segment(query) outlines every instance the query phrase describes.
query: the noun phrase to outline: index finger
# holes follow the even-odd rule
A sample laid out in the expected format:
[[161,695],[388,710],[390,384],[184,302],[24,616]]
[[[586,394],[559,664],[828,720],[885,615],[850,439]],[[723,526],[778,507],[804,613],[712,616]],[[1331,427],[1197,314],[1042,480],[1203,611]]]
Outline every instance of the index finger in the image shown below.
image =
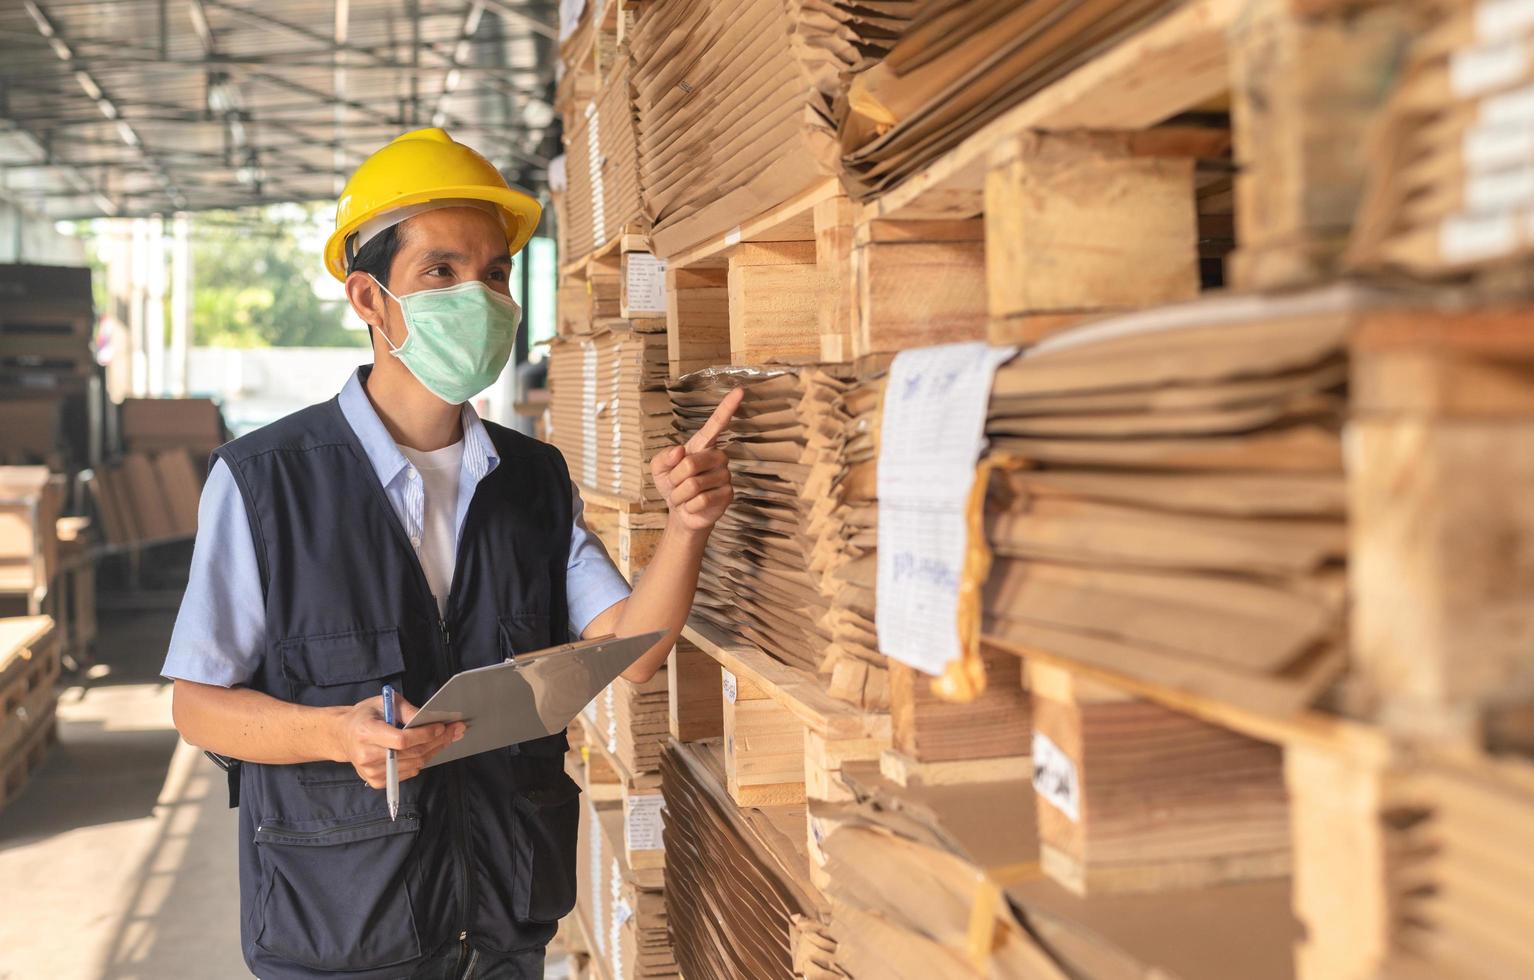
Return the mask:
[[728,426],[744,397],[744,388],[736,388],[727,394],[702,427],[686,444],[687,453],[699,452],[711,446],[717,438]]

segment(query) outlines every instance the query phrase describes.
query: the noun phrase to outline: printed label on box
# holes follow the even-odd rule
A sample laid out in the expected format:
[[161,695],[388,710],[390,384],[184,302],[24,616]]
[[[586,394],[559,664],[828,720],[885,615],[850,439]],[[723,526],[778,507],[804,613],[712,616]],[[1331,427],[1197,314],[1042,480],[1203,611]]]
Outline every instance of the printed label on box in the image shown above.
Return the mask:
[[659,792],[626,796],[624,801],[626,846],[631,851],[651,851],[664,849],[664,822],[663,817],[664,797]]
[[665,285],[666,261],[645,252],[632,252],[626,254],[627,272],[625,283],[627,292],[627,304],[629,315],[634,316],[649,313],[664,315],[667,308]]
[[1032,743],[1033,785],[1036,792],[1074,822],[1080,822],[1079,787],[1075,763],[1051,739],[1039,732],[1034,732]]
[[737,683],[735,675],[727,669],[721,669],[724,696],[730,704],[735,704],[737,699]]

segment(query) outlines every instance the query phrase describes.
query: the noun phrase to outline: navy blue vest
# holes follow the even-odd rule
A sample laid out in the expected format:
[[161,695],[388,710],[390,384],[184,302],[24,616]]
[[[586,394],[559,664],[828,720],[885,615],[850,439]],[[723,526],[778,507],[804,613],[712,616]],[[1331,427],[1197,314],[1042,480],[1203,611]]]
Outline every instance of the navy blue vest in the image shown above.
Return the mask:
[[[267,647],[250,686],[285,701],[316,706],[352,705],[394,684],[419,706],[453,673],[568,640],[566,581],[572,510],[568,472],[557,449],[487,422],[500,462],[477,488],[463,526],[448,609],[440,618],[419,561],[359,441],[333,399],[271,424],[216,451],[233,473],[247,508],[265,592]],[[463,934],[476,948],[503,953],[546,944],[574,902],[578,788],[563,771],[563,734],[433,767],[402,783],[399,820],[390,822],[383,792],[368,788],[347,764],[243,765],[239,769],[242,939],[247,964],[261,980],[307,980],[345,970],[355,980],[390,980],[408,976],[423,954]]]

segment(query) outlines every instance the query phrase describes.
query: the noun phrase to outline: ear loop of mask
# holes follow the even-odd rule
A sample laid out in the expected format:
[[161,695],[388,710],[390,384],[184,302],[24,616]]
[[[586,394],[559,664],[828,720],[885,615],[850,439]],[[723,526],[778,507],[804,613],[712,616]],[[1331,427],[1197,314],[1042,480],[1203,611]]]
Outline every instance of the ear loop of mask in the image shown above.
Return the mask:
[[[369,276],[381,290],[391,298],[393,298],[400,307],[403,320],[404,314],[404,307],[402,301],[385,286],[374,276],[369,272]],[[379,325],[377,329],[389,347],[392,354],[397,355],[403,349],[403,345],[396,346],[384,331],[383,326]]]

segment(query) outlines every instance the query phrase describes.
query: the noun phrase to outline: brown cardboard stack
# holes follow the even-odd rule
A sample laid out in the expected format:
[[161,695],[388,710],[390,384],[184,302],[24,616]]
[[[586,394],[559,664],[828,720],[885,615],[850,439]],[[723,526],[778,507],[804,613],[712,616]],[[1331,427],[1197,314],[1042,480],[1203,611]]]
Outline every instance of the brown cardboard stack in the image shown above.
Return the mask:
[[1340,288],[1293,296],[1218,298],[1100,321],[1036,346],[997,372],[987,426],[994,453],[1012,454],[1023,467],[1010,473],[987,525],[996,559],[985,590],[986,631],[1013,644],[1255,709],[1282,714],[1308,705],[1336,678],[1344,664],[1346,522],[1340,433],[1345,405],[1345,346],[1354,310],[1369,301],[1366,294]]
[[5,807],[20,793],[56,736],[55,711],[57,700],[55,686],[60,670],[59,635],[52,622],[46,615],[0,619],[0,808]]
[[1392,957],[1379,976],[1394,978],[1452,977],[1461,980],[1483,980],[1534,975],[1534,949],[1526,939],[1534,914],[1534,825],[1528,817],[1534,810],[1534,770],[1526,760],[1506,760],[1430,767],[1408,778],[1403,806],[1385,816],[1391,828],[1387,863],[1392,919]]
[[679,0],[654,6],[642,15],[630,39],[635,65],[633,79],[638,110],[641,168],[646,210],[653,221],[653,251],[662,258],[719,235],[835,174],[837,152],[831,114],[843,71],[878,55],[905,19],[910,3],[785,0]]
[[643,505],[659,506],[661,501],[648,465],[653,454],[670,444],[670,400],[665,390],[667,371],[664,320],[603,320],[591,335],[556,338],[551,345],[549,383],[551,392],[549,437],[565,456],[573,478],[586,489]]
[[872,709],[889,708],[888,678],[883,655],[879,652],[875,625],[877,417],[883,382],[882,374],[864,379],[845,380],[841,371],[815,368],[802,371],[805,392],[798,409],[805,432],[806,445],[802,460],[807,470],[800,492],[806,511],[804,526],[809,542],[810,570],[828,604],[821,623],[830,639],[822,669],[830,675],[829,691],[838,698]]
[[631,869],[625,858],[623,812],[621,806],[599,805],[587,798],[584,803],[578,855],[579,915],[587,929],[593,957],[603,961],[603,974],[613,980],[641,980],[676,976],[678,971],[667,933],[667,921],[661,869]]
[[130,452],[154,453],[183,449],[190,451],[201,466],[209,454],[224,442],[224,424],[220,410],[213,400],[201,398],[128,398],[120,405],[120,429],[125,449]]
[[23,264],[0,264],[0,371],[0,431],[9,428],[14,398],[57,400],[82,393],[96,368],[92,340],[94,317],[90,268]]
[[130,452],[115,463],[102,465],[93,471],[89,482],[107,543],[120,548],[194,536],[196,532],[198,507],[203,477],[193,456],[187,450],[171,450],[151,455],[144,452]]
[[939,0],[925,4],[881,62],[853,78],[840,131],[846,186],[855,197],[870,198],[900,182],[994,118],[1175,5],[1170,0]]
[[59,566],[56,526],[64,500],[64,477],[51,474],[45,466],[0,466],[0,596],[17,597],[18,613],[37,613]]
[[642,217],[643,203],[640,190],[639,161],[634,105],[629,78],[631,70],[629,59],[623,56],[604,80],[600,92],[577,108],[577,123],[568,140],[566,159],[568,187],[561,216],[567,239],[565,261],[587,255],[611,242]]
[[607,751],[617,759],[629,775],[658,771],[660,754],[668,735],[668,696],[666,668],[662,667],[647,683],[639,684],[620,677],[598,696],[587,709],[597,736],[604,740]]
[[813,673],[822,670],[830,637],[822,623],[830,601],[821,593],[809,563],[809,540],[804,534],[807,504],[800,491],[809,468],[802,461],[806,448],[805,423],[798,409],[806,391],[798,370],[716,367],[686,375],[671,384],[678,441],[684,441],[700,428],[729,389],[742,386],[747,392],[721,445],[729,459],[734,485],[734,502],[712,532],[704,557],[693,614],[753,643],[783,663]]
[[804,806],[737,808],[724,791],[720,747],[714,742],[683,744],[672,741],[662,758],[662,779],[667,808],[665,894],[677,963],[686,976],[697,980],[749,977],[753,980],[788,980],[805,972],[795,959],[825,945],[820,923],[825,910],[808,879]]
[[1361,269],[1397,268],[1424,275],[1445,275],[1488,266],[1506,266],[1534,252],[1534,153],[1526,139],[1534,117],[1527,94],[1534,70],[1525,53],[1534,40],[1534,16],[1523,3],[1448,0],[1414,5],[1425,20],[1369,149],[1369,180],[1350,246],[1350,264]]

